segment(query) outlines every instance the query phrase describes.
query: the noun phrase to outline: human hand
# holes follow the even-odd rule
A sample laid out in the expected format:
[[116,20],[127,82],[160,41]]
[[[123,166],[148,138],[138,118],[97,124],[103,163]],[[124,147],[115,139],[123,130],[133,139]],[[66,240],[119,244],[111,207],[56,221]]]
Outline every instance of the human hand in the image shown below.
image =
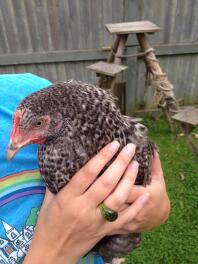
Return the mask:
[[152,180],[150,185],[147,185],[146,187],[135,185],[132,190],[130,195],[127,201],[130,204],[137,200],[136,199],[145,193],[149,192],[150,196],[148,201],[144,207],[132,220],[132,221],[124,226],[119,230],[117,230],[117,233],[141,232],[143,231],[150,230],[158,226],[164,222],[168,218],[170,210],[170,202],[166,190],[166,186],[164,180],[163,173],[159,156],[156,151],[153,160],[152,159],[151,176]]
[[[119,210],[126,202],[133,186],[138,170],[138,163],[135,161],[130,162],[135,152],[135,146],[129,143],[120,153],[115,160],[96,181],[96,178],[100,172],[115,154],[118,150],[119,146],[119,142],[113,142],[105,147],[81,169],[76,174],[72,179],[57,195],[53,195],[47,190],[43,205],[40,212],[31,246],[25,259],[23,264],[43,264],[47,263],[66,264],[71,264],[75,263],[95,245],[101,238],[112,233],[116,230],[120,230],[122,226],[126,225],[134,219],[147,202],[149,196],[147,192],[137,198],[132,205],[127,206],[123,211]],[[108,202],[116,204],[111,209],[119,211],[119,216],[117,220],[113,222],[104,221],[98,206],[103,200],[106,205],[106,198]]]

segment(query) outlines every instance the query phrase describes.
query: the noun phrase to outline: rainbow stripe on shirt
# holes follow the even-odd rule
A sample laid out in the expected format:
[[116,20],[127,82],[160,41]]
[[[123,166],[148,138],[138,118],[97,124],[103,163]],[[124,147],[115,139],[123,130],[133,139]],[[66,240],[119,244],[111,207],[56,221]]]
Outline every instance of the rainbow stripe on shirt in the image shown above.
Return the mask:
[[45,186],[44,182],[41,177],[40,172],[37,170],[30,170],[28,171],[24,171],[14,174],[6,176],[0,179],[0,206],[2,206],[12,201],[25,196],[35,194],[44,194],[45,192]]

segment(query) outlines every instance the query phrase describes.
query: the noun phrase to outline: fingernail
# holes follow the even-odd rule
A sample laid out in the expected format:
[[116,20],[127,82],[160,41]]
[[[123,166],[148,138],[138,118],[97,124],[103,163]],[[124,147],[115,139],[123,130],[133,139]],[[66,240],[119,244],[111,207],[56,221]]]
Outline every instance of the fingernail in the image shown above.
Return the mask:
[[135,145],[133,143],[129,143],[129,145],[128,143],[124,149],[125,152],[129,155],[133,154],[135,150]]
[[111,142],[108,149],[112,152],[113,152],[117,151],[120,145],[121,144],[117,141],[112,141],[114,142]]
[[133,171],[133,172],[136,171],[134,172],[138,171],[139,165],[139,163],[135,160],[134,160],[130,163],[129,168],[129,169]]
[[145,193],[141,198],[141,200],[142,204],[146,204],[148,201],[150,197],[150,193]]

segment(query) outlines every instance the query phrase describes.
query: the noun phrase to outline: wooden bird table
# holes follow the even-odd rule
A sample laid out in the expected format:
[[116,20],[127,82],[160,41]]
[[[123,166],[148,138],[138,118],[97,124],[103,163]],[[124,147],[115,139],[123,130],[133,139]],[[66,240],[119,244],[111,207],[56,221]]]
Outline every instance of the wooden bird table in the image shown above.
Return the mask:
[[190,106],[181,110],[171,118],[179,123],[183,131],[186,138],[187,143],[188,143],[192,150],[192,151],[197,158],[198,160],[198,146],[194,140],[191,134],[192,131],[197,127],[198,127],[198,108],[197,108]]
[[[154,24],[149,21],[138,21],[134,22],[120,23],[108,24],[104,25],[110,34],[116,35],[116,38],[114,42],[108,59],[105,64],[100,62],[88,66],[87,68],[96,72],[96,74],[100,76],[98,83],[99,86],[105,89],[109,89],[113,90],[116,80],[116,76],[123,71],[127,70],[127,66],[126,66],[122,65],[124,59],[123,55],[126,50],[126,45],[129,34],[152,33],[160,30],[160,28]],[[116,74],[112,75],[112,70]],[[122,66],[122,67],[118,67],[118,65]]]

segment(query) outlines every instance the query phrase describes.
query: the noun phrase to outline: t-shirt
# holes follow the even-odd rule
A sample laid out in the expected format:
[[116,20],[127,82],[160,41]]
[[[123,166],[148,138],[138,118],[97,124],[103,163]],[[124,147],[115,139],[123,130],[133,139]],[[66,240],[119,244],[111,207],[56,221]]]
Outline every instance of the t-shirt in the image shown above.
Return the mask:
[[[45,192],[45,184],[41,177],[38,169],[37,156],[37,145],[29,145],[24,148],[14,157],[12,161],[7,161],[6,156],[6,151],[9,141],[12,123],[12,116],[15,111],[16,107],[23,98],[28,95],[45,87],[49,86],[51,82],[38,76],[28,73],[24,74],[6,74],[0,75],[0,264],[11,264],[22,263],[31,242],[32,236],[34,232],[36,222]],[[90,263],[100,264],[104,263],[100,257],[90,254],[85,258],[84,258],[79,262],[86,264]]]

